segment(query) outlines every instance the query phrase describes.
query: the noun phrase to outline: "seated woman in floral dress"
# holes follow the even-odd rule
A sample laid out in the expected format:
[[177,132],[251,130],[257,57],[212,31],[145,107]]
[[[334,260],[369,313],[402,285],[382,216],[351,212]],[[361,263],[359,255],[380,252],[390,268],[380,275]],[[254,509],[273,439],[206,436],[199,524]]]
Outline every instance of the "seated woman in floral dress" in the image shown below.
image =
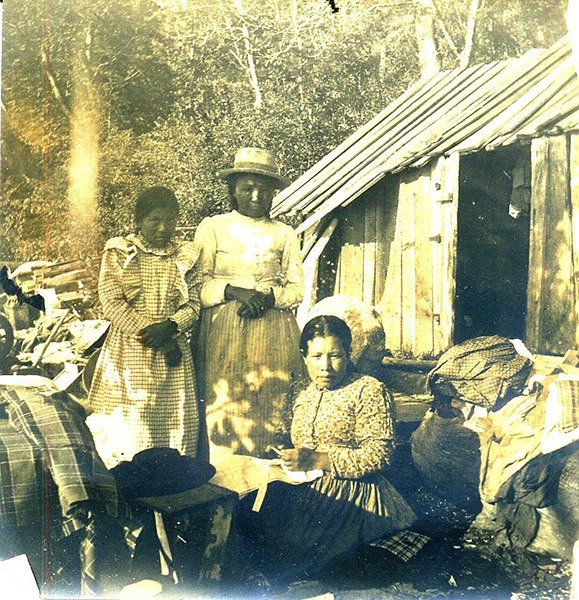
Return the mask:
[[293,471],[323,470],[323,476],[309,483],[292,485],[276,482],[269,486],[263,505],[258,513],[244,512],[242,518],[242,537],[248,542],[247,553],[255,562],[254,566],[268,577],[279,580],[316,575],[338,559],[364,545],[411,526],[416,518],[412,510],[384,476],[383,472],[390,462],[394,446],[394,427],[395,407],[391,395],[377,379],[354,372],[350,361],[351,333],[347,325],[338,317],[322,315],[314,318],[306,324],[301,335],[300,346],[310,378],[294,384],[288,397],[284,419],[279,431],[279,453],[286,466]]

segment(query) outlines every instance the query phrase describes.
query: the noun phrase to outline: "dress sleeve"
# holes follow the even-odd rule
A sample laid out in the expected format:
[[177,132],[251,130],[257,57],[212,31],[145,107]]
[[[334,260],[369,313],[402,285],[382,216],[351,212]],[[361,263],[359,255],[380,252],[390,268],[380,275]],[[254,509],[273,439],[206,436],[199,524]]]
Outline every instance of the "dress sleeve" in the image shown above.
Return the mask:
[[280,422],[276,428],[275,439],[276,445],[286,448],[294,447],[291,440],[291,425],[293,417],[294,386],[291,386],[287,394],[282,410]]
[[303,299],[304,291],[304,281],[302,261],[301,257],[299,240],[294,230],[288,227],[284,246],[282,261],[282,267],[285,277],[285,285],[272,287],[275,298],[275,308],[294,308],[298,306]]
[[115,248],[107,248],[104,253],[102,259],[98,287],[99,298],[103,311],[104,317],[125,334],[135,336],[144,328],[155,321],[138,313],[127,301],[123,293],[122,284],[123,263],[126,257],[124,253]]
[[201,306],[206,307],[211,307],[225,302],[225,289],[228,282],[222,279],[216,279],[214,276],[215,260],[217,251],[217,241],[211,219],[209,217],[202,220],[197,229],[195,236],[195,244],[200,248],[200,255],[198,264],[201,281],[201,289],[200,296]]
[[367,382],[362,389],[357,402],[357,411],[355,423],[355,437],[358,447],[354,448],[336,446],[329,449],[328,453],[332,469],[332,474],[337,478],[357,479],[369,474],[377,472],[385,468],[390,462],[394,444],[394,429],[395,407],[393,399],[389,391],[378,380]]
[[[170,318],[178,324],[179,331],[185,331],[191,328],[195,321],[199,318],[200,310],[200,292],[203,281],[203,277],[199,265],[194,258],[192,262],[196,263],[185,273],[184,279],[186,284],[188,299],[184,304],[180,306],[174,314]],[[193,257],[199,257],[199,250],[197,246],[188,242]]]

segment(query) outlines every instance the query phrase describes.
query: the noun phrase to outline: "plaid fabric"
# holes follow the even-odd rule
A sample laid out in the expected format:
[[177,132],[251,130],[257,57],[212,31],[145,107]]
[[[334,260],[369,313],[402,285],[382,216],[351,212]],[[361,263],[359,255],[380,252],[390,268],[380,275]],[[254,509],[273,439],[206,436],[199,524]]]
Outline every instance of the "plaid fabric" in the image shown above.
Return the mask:
[[181,333],[190,329],[200,312],[199,289],[202,278],[194,267],[198,252],[192,244],[172,244],[164,249],[151,249],[137,236],[110,239],[103,254],[99,283],[99,297],[105,317],[112,323],[97,364],[88,400],[96,414],[112,418],[103,420],[95,430],[93,415],[88,420],[100,453],[109,469],[123,460],[131,460],[136,453],[147,448],[163,446],[175,448],[183,454],[196,456],[199,423],[192,357],[185,333],[175,336],[184,357],[179,366],[167,366],[163,350],[144,347],[136,335],[147,325],[170,318],[178,324]]
[[558,423],[558,429],[563,433],[570,433],[579,427],[579,380],[575,379],[560,379],[555,382],[555,392],[557,396],[557,400],[560,407],[560,419]]
[[520,393],[524,386],[532,365],[531,361],[518,353],[512,343],[506,338],[499,336],[482,336],[468,340],[452,347],[441,356],[436,366],[428,375],[427,382],[431,392],[435,397],[448,397],[492,409],[499,400],[504,401]]
[[426,544],[430,539],[428,536],[407,530],[403,530],[396,533],[390,537],[371,543],[370,546],[382,548],[390,552],[403,561],[407,562],[417,554]]
[[47,494],[54,495],[54,489],[47,479],[42,460],[41,450],[33,446],[9,424],[8,419],[2,419],[0,423],[0,527],[13,527],[27,525],[42,521],[45,517],[45,498]]
[[545,454],[551,453],[577,441],[579,437],[579,377],[559,372],[553,382],[552,377],[547,379],[544,384],[547,388],[544,430],[541,441],[541,451]]
[[105,467],[97,453],[90,432],[84,422],[84,416],[80,408],[63,393],[45,397],[33,388],[0,389],[0,403],[4,405],[10,420],[8,427],[3,423],[0,463],[1,484],[0,522],[6,526],[30,523],[44,507],[53,482],[58,494],[61,516],[73,522],[66,525],[69,531],[82,527],[82,522],[74,523],[74,509],[78,502],[89,500],[102,502],[110,516],[119,516],[119,504],[115,480]]

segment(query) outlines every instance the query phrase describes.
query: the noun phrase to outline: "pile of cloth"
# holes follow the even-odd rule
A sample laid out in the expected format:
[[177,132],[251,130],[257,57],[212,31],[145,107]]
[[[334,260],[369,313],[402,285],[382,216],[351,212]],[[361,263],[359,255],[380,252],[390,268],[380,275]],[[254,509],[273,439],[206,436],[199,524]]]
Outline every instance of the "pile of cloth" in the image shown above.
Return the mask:
[[579,353],[570,350],[564,357],[533,356],[520,341],[493,336],[482,336],[459,344],[443,355],[429,375],[428,382],[433,401],[432,408],[411,438],[414,462],[424,479],[453,500],[480,504],[481,509],[472,527],[493,532],[497,544],[567,559],[572,557],[573,544],[579,536],[579,363]]
[[30,376],[2,376],[0,383],[0,531],[9,553],[11,538],[28,525],[43,524],[38,530],[45,539],[37,540],[40,549],[57,559],[53,551],[63,539],[74,537],[80,563],[79,590],[83,595],[94,595],[124,586],[118,573],[128,573],[132,551],[140,526],[133,519],[130,508],[119,494],[115,479],[105,466],[97,453],[92,437],[84,421],[85,411],[67,394],[57,389],[49,378]]

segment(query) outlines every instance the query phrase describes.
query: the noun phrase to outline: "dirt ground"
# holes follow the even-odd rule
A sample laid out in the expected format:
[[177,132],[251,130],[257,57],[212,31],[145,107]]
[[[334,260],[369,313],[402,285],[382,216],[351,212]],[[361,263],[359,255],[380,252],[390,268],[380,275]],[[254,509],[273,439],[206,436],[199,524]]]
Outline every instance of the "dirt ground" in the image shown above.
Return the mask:
[[376,548],[365,549],[356,559],[340,565],[320,580],[296,582],[281,590],[274,590],[259,582],[241,588],[206,591],[174,589],[173,594],[165,587],[168,598],[203,598],[251,600],[257,599],[294,600],[313,598],[320,600],[424,599],[451,598],[506,600],[556,600],[570,598],[570,566],[567,562],[525,553],[516,553],[497,547],[488,535],[468,531],[477,513],[477,506],[459,507],[436,495],[424,485],[410,458],[409,434],[419,423],[407,424],[401,436],[396,456],[391,469],[391,480],[413,508],[420,519],[413,530],[429,536],[430,540],[416,556],[405,563],[385,550]]
[[[259,581],[232,587],[220,584],[210,588],[175,586],[169,581],[162,581],[163,592],[146,590],[134,598],[154,597],[164,600],[183,600],[193,598],[223,600],[258,600],[264,598],[275,600],[299,600],[310,598],[321,600],[341,600],[462,598],[502,600],[556,600],[569,598],[571,565],[565,561],[497,547],[489,535],[468,530],[478,512],[478,506],[458,506],[436,494],[426,486],[412,462],[410,450],[410,435],[418,425],[418,421],[407,421],[397,426],[398,445],[389,474],[390,480],[413,508],[419,519],[413,530],[428,536],[430,540],[409,562],[404,562],[385,550],[377,548],[367,548],[355,559],[339,565],[320,580],[295,582],[284,589],[271,589]],[[65,593],[60,598],[79,597]]]
[[376,549],[363,555],[350,569],[331,574],[316,586],[304,584],[282,594],[283,598],[305,598],[330,592],[336,600],[345,600],[383,598],[401,599],[406,598],[461,598],[521,600],[525,599],[550,600],[570,598],[570,563],[523,552],[516,553],[496,546],[490,535],[468,530],[476,515],[478,507],[458,507],[429,490],[412,464],[408,437],[415,425],[408,424],[402,435],[391,471],[391,480],[416,512],[419,520],[413,529],[430,537],[430,541],[416,556],[405,563],[384,550]]

